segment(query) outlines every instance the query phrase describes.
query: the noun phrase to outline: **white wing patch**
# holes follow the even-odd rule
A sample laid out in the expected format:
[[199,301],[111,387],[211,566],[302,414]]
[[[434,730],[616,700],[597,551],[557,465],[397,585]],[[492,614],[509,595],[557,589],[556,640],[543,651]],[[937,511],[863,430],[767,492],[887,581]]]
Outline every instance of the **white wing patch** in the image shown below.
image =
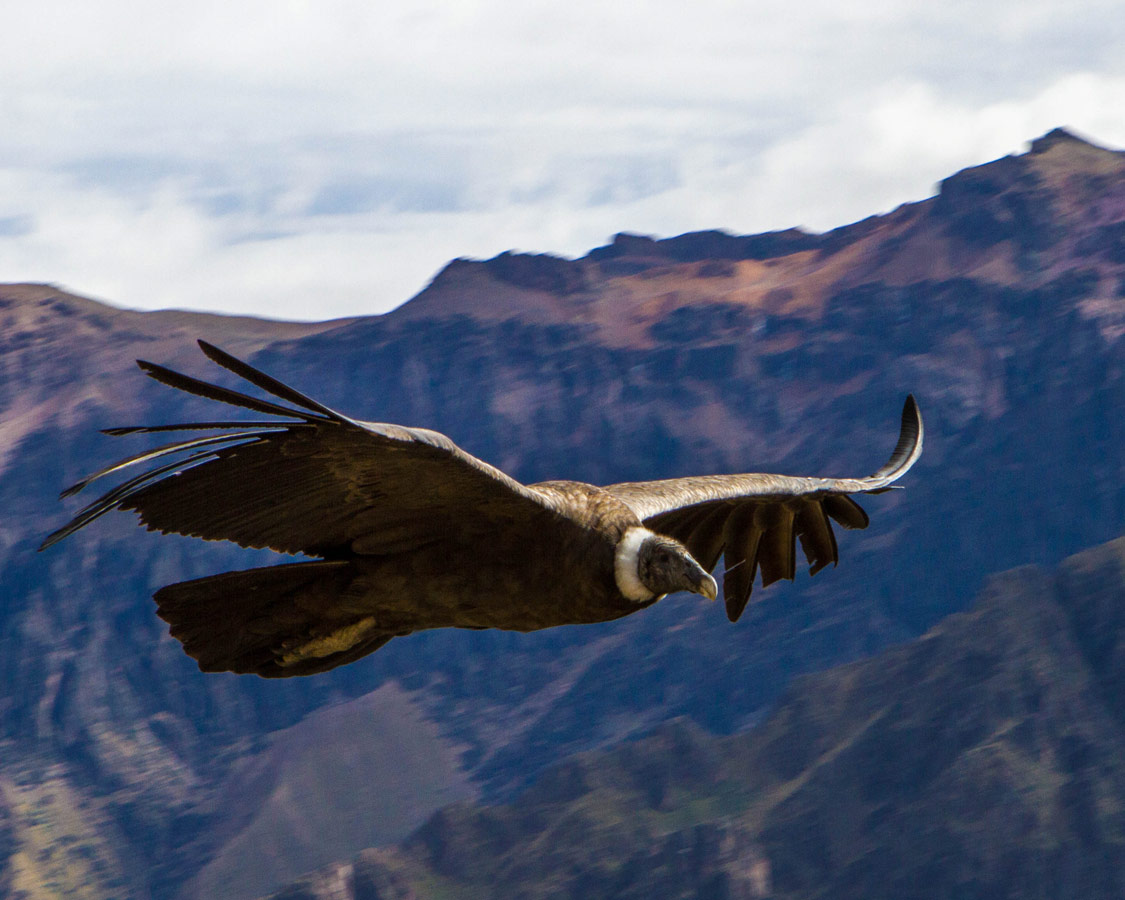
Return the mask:
[[321,658],[349,650],[366,637],[375,625],[375,618],[368,616],[356,622],[338,629],[328,634],[288,648],[276,661],[282,666],[290,666],[314,658]]

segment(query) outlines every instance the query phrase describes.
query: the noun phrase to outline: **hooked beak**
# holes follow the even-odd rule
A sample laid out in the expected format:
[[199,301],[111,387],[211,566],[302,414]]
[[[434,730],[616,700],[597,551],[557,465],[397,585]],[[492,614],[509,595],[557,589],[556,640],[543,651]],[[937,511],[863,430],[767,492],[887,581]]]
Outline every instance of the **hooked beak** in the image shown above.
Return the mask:
[[692,590],[697,593],[713,601],[717,598],[718,589],[715,579],[709,574],[700,569],[700,573],[701,577]]

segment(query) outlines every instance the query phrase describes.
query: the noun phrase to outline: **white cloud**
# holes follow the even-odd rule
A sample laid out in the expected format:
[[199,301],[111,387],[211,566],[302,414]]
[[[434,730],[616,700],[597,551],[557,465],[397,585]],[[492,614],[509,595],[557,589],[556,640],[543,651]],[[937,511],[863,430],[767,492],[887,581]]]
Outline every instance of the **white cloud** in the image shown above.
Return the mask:
[[379,311],[403,302],[452,256],[488,256],[509,248],[579,254],[621,229],[668,235],[711,226],[746,232],[800,225],[829,228],[928,194],[936,181],[957,169],[1020,149],[1026,140],[1062,123],[1110,145],[1125,145],[1125,46],[1115,0],[1093,0],[1078,17],[1062,0],[927,3],[880,0],[862,9],[816,0],[780,5],[728,0],[557,4],[538,0],[423,0],[395,11],[361,0],[207,0],[190,6],[119,1],[47,0],[12,8],[0,35],[0,213],[0,280],[49,280],[133,306],[183,306],[307,318]]

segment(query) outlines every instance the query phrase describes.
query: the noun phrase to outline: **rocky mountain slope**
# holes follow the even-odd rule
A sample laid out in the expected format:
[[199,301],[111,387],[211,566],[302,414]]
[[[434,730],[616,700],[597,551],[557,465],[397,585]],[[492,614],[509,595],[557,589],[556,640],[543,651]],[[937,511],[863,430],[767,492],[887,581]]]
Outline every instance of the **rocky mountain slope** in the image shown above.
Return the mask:
[[1125,677],[1125,537],[1069,558],[1054,573],[1030,566],[994,577],[973,609],[947,619],[919,639],[873,658],[796,680],[761,727],[727,739],[707,735],[683,720],[661,727],[654,735],[613,751],[585,754],[547,772],[513,803],[497,806],[458,805],[441,811],[405,842],[323,870],[277,893],[273,900],[469,897],[554,898],[834,898],[862,900],[945,897],[1117,898],[1125,892],[1125,711],[1120,688]]
[[[404,836],[433,810],[460,796],[504,801],[570,753],[608,746],[679,716],[720,734],[758,722],[794,676],[869,655],[966,606],[988,573],[1028,562],[1048,563],[1119,534],[1125,519],[1125,425],[1112,411],[1125,407],[1125,156],[1054,131],[1023,153],[953,175],[934,198],[820,236],[793,231],[744,238],[715,231],[658,241],[624,234],[580,260],[506,254],[489,261],[453,261],[421,295],[389,315],[308,326],[182,313],[128,313],[42,286],[0,286],[0,876],[0,885],[33,896],[150,897],[255,896],[319,864]],[[54,498],[60,487],[138,445],[98,435],[101,426],[176,419],[207,409],[143,379],[130,362],[139,356],[210,376],[192,344],[197,336],[218,343],[351,415],[434,427],[525,481],[567,476],[601,482],[715,471],[864,474],[886,458],[903,394],[915,391],[927,417],[927,451],[903,491],[870,499],[871,530],[841,537],[841,567],[763,591],[736,627],[716,607],[675,597],[622,622],[528,635],[442,632],[413,636],[328,676],[282,683],[198,673],[152,613],[150,594],[164,583],[236,567],[252,556],[231,547],[145,535],[124,515],[105,520],[44,555],[33,549],[68,513]],[[370,796],[387,774],[384,751],[355,752],[358,736],[377,749],[417,741],[396,771],[415,799]],[[299,824],[362,796],[368,815],[341,814],[336,830]],[[361,726],[350,703],[383,690]],[[277,861],[254,876],[239,864],[248,857]]]

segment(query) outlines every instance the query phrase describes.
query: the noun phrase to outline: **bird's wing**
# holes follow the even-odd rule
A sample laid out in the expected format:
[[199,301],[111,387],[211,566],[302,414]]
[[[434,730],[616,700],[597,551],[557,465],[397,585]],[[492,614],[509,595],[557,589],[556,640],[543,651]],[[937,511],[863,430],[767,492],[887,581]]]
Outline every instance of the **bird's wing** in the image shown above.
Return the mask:
[[247,422],[221,421],[108,429],[112,435],[183,430],[215,430],[221,432],[140,453],[100,470],[63,492],[64,497],[78,492],[93,481],[149,463],[159,463],[110,490],[43,542],[43,550],[112,509],[135,510],[148,529],[237,543],[243,546],[328,557],[404,551],[439,540],[465,539],[497,527],[543,516],[557,521],[567,517],[547,498],[460,449],[446,436],[430,430],[354,420],[336,412],[202,340],[202,351],[212,360],[292,406],[244,394],[143,361],[137,363],[151,377],[180,390],[286,420]]
[[798,538],[814,574],[839,557],[830,519],[848,529],[865,528],[870,520],[850,494],[884,492],[916,462],[923,448],[923,422],[913,395],[904,404],[898,443],[886,464],[866,478],[825,478],[754,474],[701,476],[610,485],[604,489],[629,505],[650,529],[679,539],[709,572],[723,554],[725,564],[724,589],[728,615],[733,622],[741,615],[749,598],[756,571],[761,567],[763,587],[781,578],[794,578]]

